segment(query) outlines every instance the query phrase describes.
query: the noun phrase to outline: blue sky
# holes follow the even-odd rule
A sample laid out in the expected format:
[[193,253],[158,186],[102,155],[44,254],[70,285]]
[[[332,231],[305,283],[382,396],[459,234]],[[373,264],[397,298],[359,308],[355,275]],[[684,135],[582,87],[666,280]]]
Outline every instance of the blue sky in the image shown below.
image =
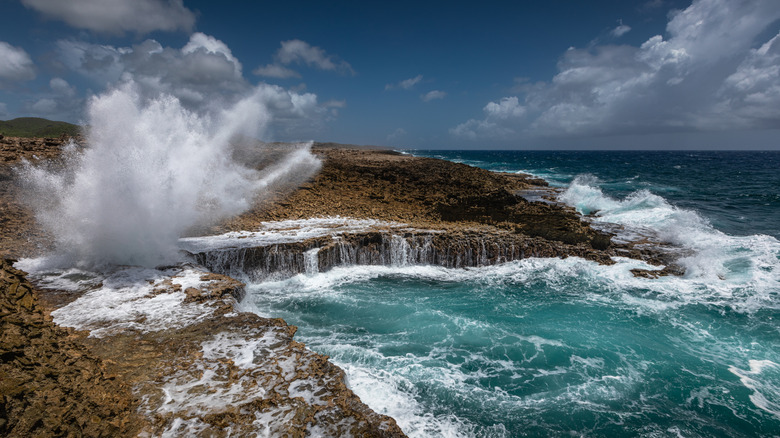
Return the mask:
[[214,112],[250,94],[264,102],[271,120],[264,136],[268,140],[313,140],[416,148],[519,149],[545,148],[618,149],[780,149],[780,0],[551,0],[543,2],[261,2],[145,0],[0,0],[0,61],[0,120],[29,115],[82,123],[89,98],[131,80],[146,99],[172,94],[193,112]]

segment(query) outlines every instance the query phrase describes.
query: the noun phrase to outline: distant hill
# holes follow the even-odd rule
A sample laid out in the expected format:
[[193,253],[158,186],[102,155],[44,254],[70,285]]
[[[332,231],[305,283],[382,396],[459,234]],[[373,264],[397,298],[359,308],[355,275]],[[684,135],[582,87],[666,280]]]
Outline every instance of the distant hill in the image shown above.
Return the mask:
[[0,121],[0,134],[11,137],[58,137],[63,134],[74,136],[79,134],[81,129],[80,126],[64,122],[47,120],[48,119],[29,117],[24,117],[6,121]]

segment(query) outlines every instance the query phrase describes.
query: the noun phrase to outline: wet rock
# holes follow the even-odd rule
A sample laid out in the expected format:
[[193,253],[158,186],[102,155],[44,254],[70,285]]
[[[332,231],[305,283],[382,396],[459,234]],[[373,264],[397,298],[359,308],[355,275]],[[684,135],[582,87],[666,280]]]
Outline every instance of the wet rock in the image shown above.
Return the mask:
[[0,263],[0,435],[12,437],[55,436],[135,436],[143,424],[135,409],[129,386],[125,382],[106,371],[105,363],[80,343],[78,333],[55,326],[38,301],[37,293],[22,272],[12,267],[11,261],[3,259]]
[[434,265],[452,268],[487,266],[532,257],[562,257],[577,256],[604,264],[613,264],[610,251],[596,250],[588,244],[568,244],[484,226],[465,229],[457,227],[443,230],[385,229],[312,238],[299,242],[211,250],[192,254],[196,261],[211,271],[259,282],[268,278],[285,278],[310,271],[323,272],[337,266],[354,265]]
[[658,270],[642,269],[637,268],[635,269],[631,269],[630,271],[635,277],[648,278],[653,279],[672,275],[677,276],[681,276],[685,274],[685,268],[676,264],[669,264]]
[[[132,389],[130,399],[142,421],[136,431],[139,436],[258,436],[375,436],[404,437],[393,419],[373,412],[347,387],[343,371],[329,362],[327,357],[314,353],[294,339],[296,328],[279,319],[264,318],[251,313],[241,313],[236,310],[237,299],[243,296],[244,284],[230,278],[185,266],[168,268],[167,277],[152,281],[139,278],[119,294],[98,290],[86,293],[53,312],[56,321],[68,314],[80,317],[63,319],[73,326],[91,331],[90,336],[77,338],[85,353],[100,360],[105,372]],[[152,309],[152,314],[129,321],[126,316],[117,317],[94,309],[93,294],[106,293],[116,300],[126,300],[122,295],[134,294],[132,305],[135,313],[143,314],[143,308]],[[47,358],[25,357],[16,366],[39,368],[41,375],[55,376],[80,370],[79,363],[72,363],[72,368],[55,366]],[[115,419],[94,410],[87,415],[71,420],[78,427],[108,427]],[[12,340],[31,325],[23,321],[5,336]],[[16,287],[10,294],[23,299],[29,289]],[[118,302],[105,303],[105,309],[114,309]],[[161,326],[158,314],[169,322]],[[56,292],[43,289],[41,295]],[[101,436],[86,433],[73,436]],[[186,314],[187,318],[168,316]],[[16,414],[8,417],[15,422]]]

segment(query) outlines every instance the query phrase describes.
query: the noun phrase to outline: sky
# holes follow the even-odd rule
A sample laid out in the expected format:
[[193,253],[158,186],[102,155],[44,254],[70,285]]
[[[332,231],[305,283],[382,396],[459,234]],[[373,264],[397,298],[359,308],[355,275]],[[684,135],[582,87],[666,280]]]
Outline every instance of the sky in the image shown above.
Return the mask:
[[780,149],[780,0],[562,0],[502,2],[404,1],[264,2],[163,0],[0,0],[0,120],[31,115],[82,124],[91,98],[130,82],[146,100],[172,95],[193,113],[215,113],[249,95],[262,101],[272,118],[263,140],[288,141],[308,140],[427,149]]

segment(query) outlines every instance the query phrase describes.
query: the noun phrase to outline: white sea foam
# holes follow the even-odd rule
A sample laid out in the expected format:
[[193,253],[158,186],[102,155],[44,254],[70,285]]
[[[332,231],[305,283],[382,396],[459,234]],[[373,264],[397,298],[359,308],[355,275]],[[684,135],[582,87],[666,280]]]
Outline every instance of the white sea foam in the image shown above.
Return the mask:
[[29,166],[23,172],[23,178],[29,187],[39,221],[54,235],[58,252],[68,254],[71,264],[132,264],[148,266],[175,261],[177,257],[177,239],[188,228],[209,223],[223,217],[236,214],[248,208],[257,193],[288,178],[310,175],[318,168],[319,163],[305,146],[294,150],[280,161],[259,172],[232,160],[233,142],[237,136],[257,137],[270,117],[259,95],[252,95],[217,114],[196,114],[185,109],[175,97],[164,95],[148,100],[142,98],[131,82],[90,100],[86,148],[81,152],[70,146],[65,168],[53,170]]
[[407,227],[405,224],[371,219],[358,219],[347,217],[332,216],[317,218],[265,222],[261,222],[257,230],[232,232],[214,236],[192,237],[179,239],[179,246],[183,249],[193,252],[198,252],[230,248],[238,248],[297,242],[316,237],[335,236],[346,233],[362,232],[374,229],[402,229]]
[[[72,268],[59,270],[49,268],[49,264],[43,259],[22,259],[16,266],[28,272],[39,287],[73,292],[77,298],[68,304],[53,311],[52,316],[56,324],[81,330],[89,330],[92,337],[102,337],[112,333],[128,330],[147,332],[183,327],[195,323],[212,314],[213,309],[204,305],[184,302],[186,295],[183,291],[190,287],[197,287],[205,285],[200,279],[204,272],[196,269],[174,268],[165,271],[136,267],[111,267],[103,271],[89,271]],[[179,286],[177,290],[162,283],[170,279],[170,284]]]
[[729,371],[739,377],[742,385],[751,390],[750,400],[758,408],[780,418],[780,365],[769,360],[749,360],[749,370],[744,370],[733,366],[729,367]]
[[[612,403],[635,395],[643,387],[651,363],[619,354],[618,366],[606,364],[604,358],[572,354],[567,365],[544,369],[545,353],[550,347],[560,352],[572,349],[565,342],[540,336],[506,333],[485,322],[430,309],[433,327],[441,321],[456,332],[426,351],[395,355],[382,353],[386,349],[401,351],[407,347],[401,340],[397,346],[387,338],[379,340],[361,336],[356,343],[349,333],[339,334],[338,326],[304,339],[311,348],[326,353],[347,372],[350,387],[374,410],[393,416],[409,436],[472,436],[477,426],[462,418],[446,414],[431,415],[430,395],[419,394],[419,382],[427,382],[457,400],[481,400],[482,406],[501,411],[545,412],[555,406],[569,406],[611,416],[619,423],[642,413],[616,412]],[[754,274],[732,275],[727,279],[714,281],[705,274],[651,279],[634,277],[630,269],[659,269],[638,260],[616,257],[614,265],[606,266],[574,257],[563,259],[529,259],[479,268],[453,269],[431,266],[352,266],[338,267],[326,272],[302,274],[286,280],[252,284],[249,290],[263,302],[261,313],[269,312],[268,303],[289,301],[305,304],[311,300],[340,303],[348,307],[363,304],[361,298],[350,294],[348,285],[364,283],[381,277],[426,282],[467,284],[474,294],[485,294],[499,303],[508,297],[496,297],[498,291],[540,285],[549,294],[563,294],[569,300],[591,306],[625,309],[629,313],[663,319],[699,341],[702,355],[720,363],[733,355],[732,347],[705,332],[706,327],[681,327],[686,323],[673,316],[679,307],[702,304],[749,313],[769,308],[780,308],[776,284],[763,284]],[[523,358],[488,358],[475,349],[463,359],[474,366],[462,367],[447,360],[457,345],[476,345],[486,339],[502,339],[515,345],[530,344]],[[481,387],[475,380],[500,378],[500,375],[525,384],[543,386],[561,379],[575,379],[565,388],[521,397],[503,389]],[[762,410],[777,411],[773,399],[777,385],[771,376],[757,374],[758,367],[742,380],[744,385],[758,388],[750,399]],[[720,393],[713,393],[705,403],[732,408]],[[768,259],[768,281],[772,281],[777,261]],[[495,430],[479,432],[494,436],[506,436],[497,423]],[[686,350],[696,354],[697,345],[685,345]],[[756,239],[772,248],[772,241]]]
[[[492,266],[456,269],[425,265],[391,266],[342,266],[316,274],[299,275],[280,281],[271,281],[250,285],[250,289],[271,296],[278,295],[281,300],[290,295],[327,294],[340,294],[340,286],[368,281],[380,277],[388,277],[458,283],[463,282],[485,287],[516,284],[543,283],[547,288],[567,294],[572,293],[571,287],[572,281],[588,284],[580,294],[582,300],[618,302],[640,311],[653,313],[689,304],[705,304],[728,307],[741,312],[752,312],[768,308],[780,309],[780,287],[777,282],[779,261],[765,260],[765,268],[759,258],[749,272],[714,280],[708,275],[669,276],[656,279],[638,278],[631,273],[631,269],[661,269],[638,260],[615,257],[616,264],[607,266],[575,257],[563,259],[530,258]],[[593,293],[588,290],[611,290],[614,294]],[[646,296],[624,292],[628,290],[646,291]]]
[[660,292],[690,300],[701,299],[705,302],[733,305],[740,310],[756,310],[762,307],[780,308],[780,243],[776,238],[764,235],[730,236],[715,229],[696,212],[673,206],[662,197],[645,190],[636,191],[620,201],[602,194],[596,178],[585,176],[576,178],[559,199],[576,208],[583,214],[595,213],[593,220],[595,224],[618,224],[625,227],[620,238],[631,240],[643,236],[678,246],[687,252],[678,262],[686,268],[685,278],[668,278],[656,282],[675,286],[678,290],[664,290]]

